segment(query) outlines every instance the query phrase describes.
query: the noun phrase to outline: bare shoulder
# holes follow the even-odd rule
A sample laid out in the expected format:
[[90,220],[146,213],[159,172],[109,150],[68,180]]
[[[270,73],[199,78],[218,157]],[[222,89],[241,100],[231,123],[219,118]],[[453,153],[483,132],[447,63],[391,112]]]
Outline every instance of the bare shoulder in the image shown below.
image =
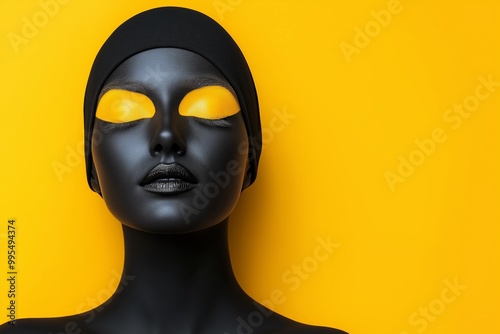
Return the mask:
[[349,334],[346,332],[338,329],[325,327],[315,326],[306,325],[300,324],[302,325],[295,326],[291,328],[281,331],[275,334]]
[[87,329],[83,329],[79,323],[78,317],[71,317],[52,318],[34,319],[26,319],[16,320],[14,324],[6,323],[0,326],[0,333],[3,334],[94,334],[93,332],[89,332]]
[[[267,322],[266,326],[262,326],[262,331],[254,331],[255,334],[262,332],[263,333],[286,334],[348,334],[347,332],[334,328],[319,326],[309,325],[295,321],[280,315],[274,313],[274,316],[269,318],[269,320],[273,320]],[[247,330],[249,329],[247,325]]]
[[[78,316],[68,316],[70,317],[52,318],[26,319],[16,320],[15,324],[6,323],[0,326],[0,334],[100,334],[104,333],[108,334],[115,333],[136,333],[141,332],[145,334],[155,332],[147,329],[150,326],[139,326],[131,330],[130,326],[126,329],[122,326],[124,322],[113,323],[112,326],[107,325],[103,326],[92,326],[91,330],[85,320],[89,320]],[[237,333],[253,333],[296,334],[347,334],[346,332],[337,329],[331,328],[308,325],[296,322],[286,318],[279,317],[279,321],[272,321],[260,324],[262,326],[250,327],[250,324],[241,324],[237,329]],[[274,316],[269,318],[274,320]],[[143,330],[137,331],[138,328]],[[240,327],[244,325],[248,327]]]

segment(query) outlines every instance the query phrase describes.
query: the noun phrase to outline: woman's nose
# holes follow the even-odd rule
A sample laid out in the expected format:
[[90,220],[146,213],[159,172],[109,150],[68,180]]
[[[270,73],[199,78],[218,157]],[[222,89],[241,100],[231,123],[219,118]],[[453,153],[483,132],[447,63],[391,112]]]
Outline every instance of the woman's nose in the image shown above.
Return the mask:
[[179,119],[173,113],[173,108],[160,108],[163,110],[157,110],[158,114],[153,117],[152,138],[150,145],[150,152],[152,156],[156,156],[160,154],[181,156],[186,153],[186,149],[184,139],[179,126]]

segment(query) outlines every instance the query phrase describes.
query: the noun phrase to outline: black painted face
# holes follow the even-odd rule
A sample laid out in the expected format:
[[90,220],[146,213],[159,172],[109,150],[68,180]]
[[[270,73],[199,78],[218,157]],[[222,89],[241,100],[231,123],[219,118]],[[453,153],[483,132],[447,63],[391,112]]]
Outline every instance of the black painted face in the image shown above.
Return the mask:
[[109,77],[103,89],[104,95],[116,89],[136,92],[154,104],[154,114],[145,114],[138,119],[130,121],[126,118],[119,124],[96,118],[93,131],[92,148],[93,160],[101,193],[109,210],[120,222],[132,228],[155,233],[178,233],[194,231],[215,225],[229,216],[237,202],[244,184],[249,183],[248,166],[248,138],[241,111],[220,120],[220,115],[180,115],[179,106],[189,93],[206,86],[226,87],[231,92],[231,87],[224,77],[209,61],[193,52],[174,48],[160,48],[142,52],[126,60]]

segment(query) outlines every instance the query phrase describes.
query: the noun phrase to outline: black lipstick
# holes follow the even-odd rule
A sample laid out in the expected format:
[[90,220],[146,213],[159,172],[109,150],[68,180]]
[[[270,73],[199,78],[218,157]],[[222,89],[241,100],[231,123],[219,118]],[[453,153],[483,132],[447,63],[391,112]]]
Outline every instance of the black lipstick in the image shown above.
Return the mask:
[[176,163],[164,164],[166,163],[161,163],[156,166],[145,176],[140,185],[147,191],[158,193],[173,195],[187,191],[195,187],[199,181],[184,167]]

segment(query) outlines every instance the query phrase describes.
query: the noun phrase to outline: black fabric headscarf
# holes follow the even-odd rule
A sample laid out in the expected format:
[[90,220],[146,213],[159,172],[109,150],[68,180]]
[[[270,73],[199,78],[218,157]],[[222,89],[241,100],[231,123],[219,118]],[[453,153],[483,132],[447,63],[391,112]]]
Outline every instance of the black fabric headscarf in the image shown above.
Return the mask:
[[92,133],[99,94],[105,82],[111,73],[124,61],[135,54],[151,49],[168,47],[184,49],[196,53],[210,61],[226,78],[233,88],[239,101],[249,139],[249,158],[252,184],[257,176],[257,168],[262,146],[262,138],[257,95],[252,76],[247,63],[240,49],[228,33],[216,22],[208,16],[193,10],[177,7],[160,7],[143,12],[126,21],[114,31],[101,48],[93,64],[89,77],[85,94],[84,110],[85,151],[87,178],[90,186],[92,163],[91,147]]

